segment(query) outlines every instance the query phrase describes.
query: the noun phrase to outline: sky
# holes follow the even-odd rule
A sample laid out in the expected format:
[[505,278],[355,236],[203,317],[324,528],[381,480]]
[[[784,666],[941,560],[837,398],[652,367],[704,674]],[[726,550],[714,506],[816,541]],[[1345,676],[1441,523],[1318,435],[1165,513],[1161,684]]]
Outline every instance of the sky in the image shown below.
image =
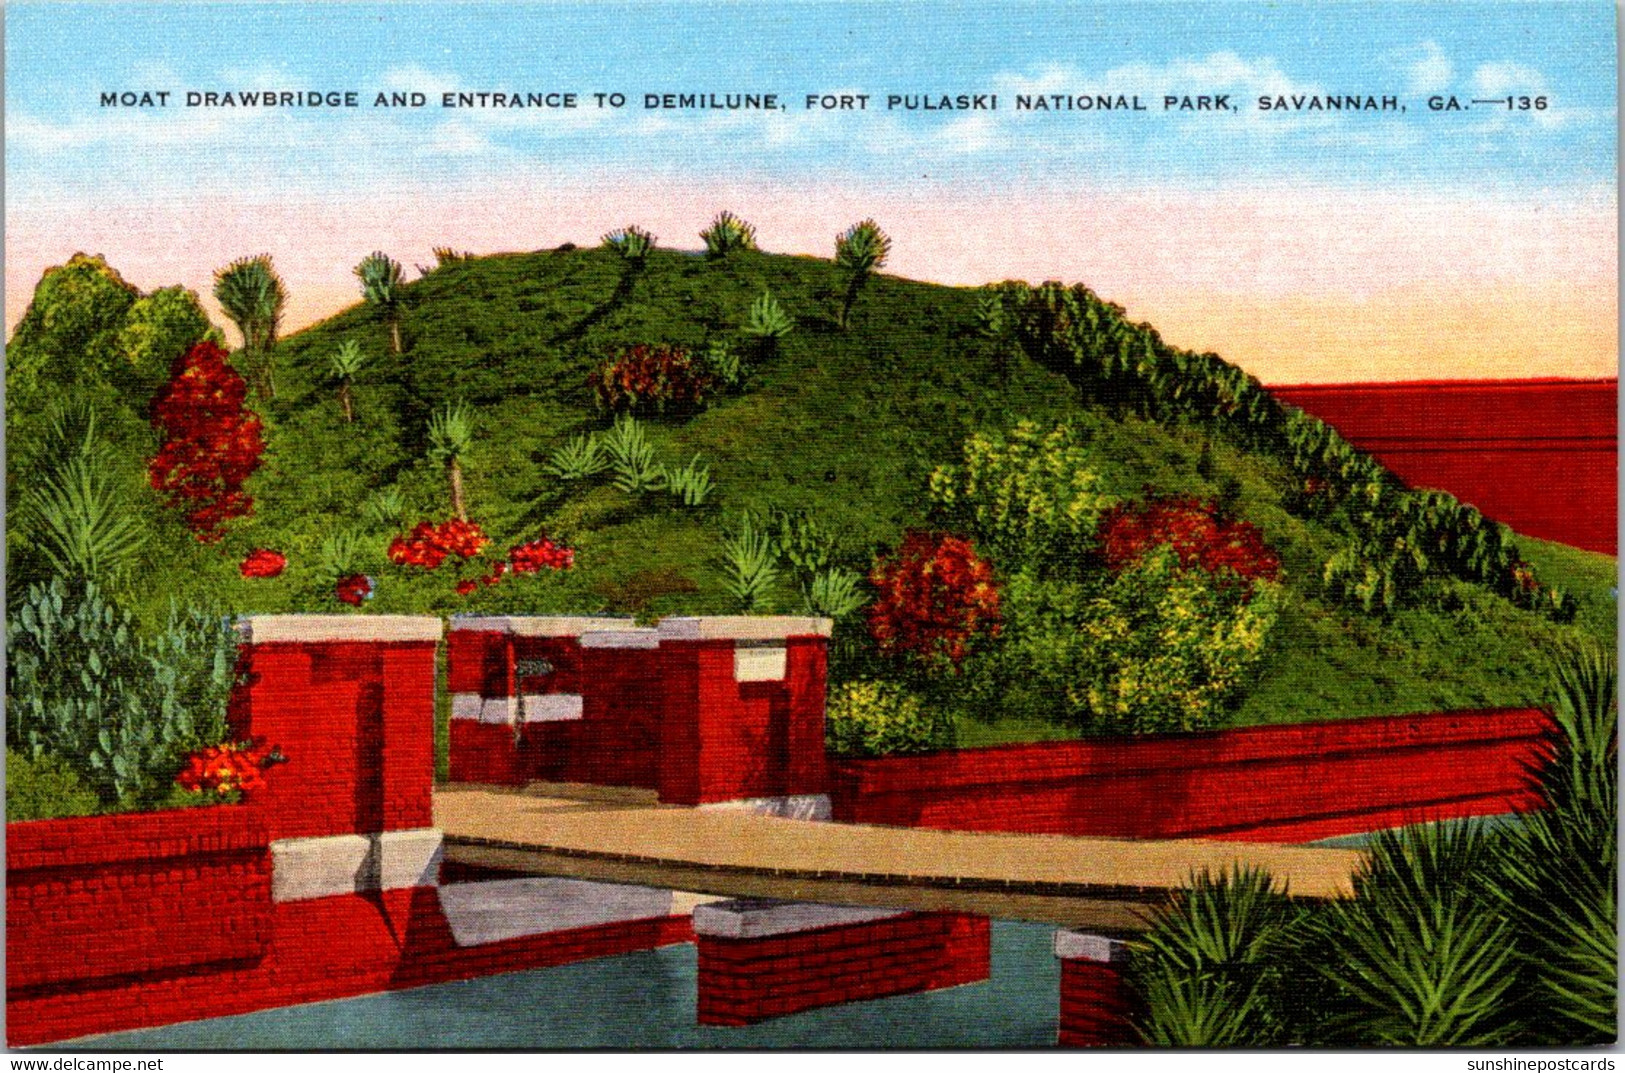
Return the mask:
[[[15,326],[42,271],[80,250],[101,254],[144,290],[181,282],[208,298],[213,270],[238,256],[270,252],[290,289],[287,332],[359,300],[351,266],[377,248],[415,269],[440,245],[481,253],[585,243],[631,222],[651,229],[668,248],[698,248],[698,233],[720,208],[748,218],[767,250],[829,256],[839,230],[873,216],[895,239],[889,272],[961,286],[1006,279],[1083,281],[1184,347],[1221,352],[1270,383],[1616,374],[1618,350],[1615,49],[1613,4],[981,3],[504,4],[6,4],[6,325]],[[357,91],[355,108],[188,108],[186,92]],[[644,108],[645,93],[778,93],[783,110],[735,112]],[[443,92],[575,92],[577,109],[444,109]],[[1392,95],[1403,112],[1262,112],[1257,99]],[[1017,112],[1016,95],[1139,97],[1146,111]],[[890,96],[998,95],[998,110],[887,110]],[[102,107],[103,92],[170,91],[168,107]],[[1164,111],[1164,96],[1228,96],[1234,111]],[[863,112],[805,108],[805,95],[870,95]],[[423,108],[373,108],[377,92],[425,93]],[[1506,100],[1529,110],[1484,103],[1434,112],[1428,99]],[[592,94],[618,92],[624,107],[597,107]]]

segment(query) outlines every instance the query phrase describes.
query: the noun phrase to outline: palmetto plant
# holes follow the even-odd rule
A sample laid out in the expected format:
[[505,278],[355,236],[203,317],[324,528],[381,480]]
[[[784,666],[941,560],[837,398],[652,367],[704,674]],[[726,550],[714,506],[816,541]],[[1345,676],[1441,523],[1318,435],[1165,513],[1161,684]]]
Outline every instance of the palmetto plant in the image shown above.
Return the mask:
[[96,411],[89,406],[68,404],[54,407],[43,463],[23,499],[33,541],[55,572],[63,577],[107,585],[123,574],[143,545],[147,535],[132,490],[119,480],[120,470],[110,448],[98,437]]
[[400,325],[403,279],[401,264],[380,251],[375,251],[363,259],[353,270],[360,283],[365,301],[377,309],[389,325],[391,336],[391,348],[394,355],[402,353]]
[[756,613],[766,609],[771,591],[777,580],[779,551],[767,530],[747,511],[741,517],[735,529],[725,535],[719,546],[725,589],[737,602],[740,610],[747,613]]
[[686,466],[680,468],[662,466],[663,482],[666,491],[688,507],[702,506],[715,487],[710,477],[709,467],[700,467],[700,457],[697,453]]
[[648,441],[642,426],[631,415],[622,415],[602,438],[603,447],[608,452],[615,474],[613,482],[618,489],[633,494],[661,488],[664,478],[662,467],[655,462],[653,447]]
[[429,446],[429,458],[448,467],[453,509],[457,518],[466,521],[467,517],[463,483],[463,462],[472,447],[474,429],[472,416],[464,402],[448,404],[432,417],[428,428]]
[[737,387],[742,382],[743,372],[739,356],[725,339],[713,339],[709,343],[701,359],[705,370],[720,383],[729,388]]
[[369,360],[354,339],[344,341],[330,357],[330,374],[338,386],[338,399],[347,424],[354,421],[352,388],[355,377]]
[[1496,889],[1500,911],[1518,926],[1526,968],[1517,998],[1534,1043],[1569,1046],[1613,1041],[1617,1028],[1617,850],[1618,782],[1617,669],[1613,658],[1599,650],[1577,652],[1559,664],[1553,716],[1557,735],[1550,758],[1538,771],[1546,808],[1526,813],[1505,834]]
[[602,236],[602,246],[617,252],[628,264],[641,264],[656,245],[657,237],[646,230],[634,225],[630,225],[622,229]]
[[275,393],[273,355],[286,298],[285,286],[275,270],[268,253],[253,257],[241,258],[216,271],[214,297],[242,334],[246,376],[261,398],[272,398]]
[[1154,1045],[1208,1047],[1280,1045],[1291,1040],[1291,1017],[1283,1002],[1282,980],[1289,954],[1302,937],[1307,917],[1305,910],[1279,890],[1266,872],[1246,869],[1212,875],[1203,870],[1161,911],[1135,948],[1130,964],[1131,981],[1145,1006],[1136,1026],[1145,1041]]
[[884,266],[891,248],[891,240],[873,219],[866,219],[852,226],[836,238],[835,263],[849,272],[848,284],[837,322],[842,329],[848,326],[851,310],[860,292],[874,271]]
[[701,232],[700,236],[705,243],[707,257],[714,259],[721,258],[736,250],[756,250],[756,232],[754,226],[727,211],[723,211],[715,218],[707,229]]
[[563,446],[554,450],[550,455],[546,467],[548,471],[564,480],[581,480],[598,474],[609,468],[611,462],[597,439],[589,434],[581,434],[574,437]]

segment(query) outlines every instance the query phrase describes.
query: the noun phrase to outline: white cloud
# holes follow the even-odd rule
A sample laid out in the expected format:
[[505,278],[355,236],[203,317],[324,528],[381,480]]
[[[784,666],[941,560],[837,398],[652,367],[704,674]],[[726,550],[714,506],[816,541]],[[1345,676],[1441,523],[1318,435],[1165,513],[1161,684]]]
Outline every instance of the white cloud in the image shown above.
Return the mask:
[[1450,86],[1454,77],[1454,68],[1450,59],[1434,41],[1428,40],[1421,47],[1421,56],[1409,65],[1409,89],[1412,94],[1423,95],[1442,92]]
[[1515,63],[1502,61],[1482,64],[1476,68],[1472,77],[1473,92],[1487,97],[1493,97],[1520,92],[1537,93],[1543,91],[1546,85],[1543,75],[1535,69]]

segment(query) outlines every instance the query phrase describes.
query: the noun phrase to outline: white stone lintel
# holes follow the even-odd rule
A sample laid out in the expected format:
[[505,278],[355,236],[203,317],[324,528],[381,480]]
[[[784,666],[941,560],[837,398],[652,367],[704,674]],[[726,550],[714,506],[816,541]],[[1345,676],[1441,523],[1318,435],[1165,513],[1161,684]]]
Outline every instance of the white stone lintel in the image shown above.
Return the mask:
[[702,810],[734,810],[751,812],[783,818],[819,822],[826,822],[832,819],[831,798],[826,794],[806,794],[744,799],[706,803],[696,806]]
[[905,915],[909,910],[866,907],[840,906],[759,899],[739,899],[698,905],[694,910],[693,925],[696,935],[733,939],[748,939],[798,933],[836,926],[878,921]]
[[521,637],[577,637],[593,631],[627,629],[634,625],[632,618],[569,616],[489,616],[453,615],[450,622],[450,630],[495,632]]
[[510,725],[517,721],[519,713],[519,702],[517,697],[499,697],[495,698],[482,698],[479,718],[481,722],[491,724]]
[[655,649],[659,647],[661,636],[655,628],[630,628],[614,630],[601,630],[583,634],[580,641],[583,648],[606,649]]
[[579,694],[558,693],[554,694],[531,694],[522,696],[522,720],[527,723],[581,720],[584,714],[584,697]]
[[436,885],[442,852],[442,833],[436,828],[401,831],[276,840],[271,845],[273,863],[272,896],[277,903],[361,892]]
[[481,719],[484,700],[478,693],[452,693],[451,718],[458,719],[476,721]]
[[783,681],[787,675],[787,648],[775,646],[737,645],[734,654],[734,677],[737,682],[752,682]]
[[442,621],[435,617],[398,615],[256,615],[239,617],[237,627],[245,643],[404,642],[440,641],[443,631]]
[[1124,940],[1080,930],[1058,930],[1054,933],[1053,946],[1055,957],[1062,960],[1086,960],[1094,962],[1118,964],[1126,960],[1129,953],[1129,946]]
[[834,622],[828,618],[783,616],[709,616],[705,617],[669,617],[660,621],[657,628],[662,640],[781,640],[789,637],[808,636],[830,637]]

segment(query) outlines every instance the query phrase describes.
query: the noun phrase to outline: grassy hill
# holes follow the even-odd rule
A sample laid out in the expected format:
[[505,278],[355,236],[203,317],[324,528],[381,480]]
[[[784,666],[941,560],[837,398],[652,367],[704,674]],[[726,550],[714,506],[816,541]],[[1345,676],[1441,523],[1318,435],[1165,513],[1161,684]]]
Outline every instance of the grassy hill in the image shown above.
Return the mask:
[[[1074,426],[1109,494],[1134,498],[1147,488],[1219,500],[1261,530],[1282,561],[1283,606],[1270,653],[1235,715],[1236,722],[1277,722],[1537,701],[1546,695],[1550,654],[1584,636],[1613,647],[1615,559],[1521,538],[1518,545],[1545,582],[1562,586],[1578,601],[1574,622],[1561,625],[1464,581],[1444,585],[1442,598],[1381,617],[1336,604],[1321,590],[1321,567],[1343,539],[1325,524],[1293,512],[1284,492],[1297,482],[1284,464],[1193,423],[1163,423],[1085,400],[1068,379],[984,338],[977,330],[978,292],[877,275],[862,294],[844,331],[834,323],[848,277],[829,261],[739,251],[720,261],[660,250],[632,277],[613,251],[564,249],[451,261],[404,287],[403,354],[391,354],[389,327],[374,308],[359,304],[282,341],[276,352],[277,397],[260,408],[269,450],[248,486],[257,507],[219,546],[199,546],[162,515],[126,597],[152,617],[173,598],[235,612],[342,611],[320,569],[321,547],[337,530],[357,532],[364,570],[379,580],[369,612],[720,612],[734,611],[718,561],[718,539],[743,511],[803,510],[837,536],[837,560],[859,571],[929,519],[928,477],[939,464],[956,461],[970,433],[1008,429],[1021,420]],[[701,350],[722,339],[750,359],[753,344],[739,332],[751,304],[767,289],[797,322],[773,353],[749,361],[746,384],[694,413],[645,419],[659,458],[678,465],[698,455],[717,488],[697,509],[661,493],[625,494],[603,479],[566,483],[547,471],[548,457],[573,435],[607,428],[587,376],[621,347],[647,342]],[[464,468],[469,513],[502,548],[545,533],[576,549],[576,568],[554,576],[521,578],[459,597],[444,572],[415,574],[387,564],[383,549],[400,526],[367,519],[363,507],[380,488],[398,491],[405,524],[450,513],[445,468],[427,458],[429,417],[456,400],[469,404],[477,433]],[[1032,719],[961,721],[962,744],[1070,734],[1069,730]],[[354,339],[370,359],[354,383],[355,422],[345,422],[328,372],[331,354]],[[286,553],[289,570],[278,579],[243,581],[236,564],[254,546]],[[784,580],[773,598],[779,610],[797,611],[800,595]],[[139,443],[133,406],[123,416],[126,443]]]

